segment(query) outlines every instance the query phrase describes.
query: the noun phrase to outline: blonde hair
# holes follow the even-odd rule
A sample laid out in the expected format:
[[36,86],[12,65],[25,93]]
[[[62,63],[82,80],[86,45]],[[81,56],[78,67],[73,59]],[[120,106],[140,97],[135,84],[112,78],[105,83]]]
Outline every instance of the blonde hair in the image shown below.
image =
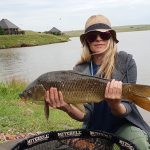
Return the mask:
[[[117,46],[115,42],[114,42],[112,38],[110,38],[110,42],[108,42],[108,45],[106,51],[105,50],[104,55],[101,61],[102,61],[101,65],[98,71],[97,70],[97,75],[100,75],[101,74],[104,78],[109,79],[111,79],[113,71],[115,67],[115,59],[117,50]],[[83,48],[80,61],[76,64],[81,64],[85,62],[89,62],[92,58],[92,56],[90,52],[89,46],[88,46],[87,42],[84,42],[83,47]]]

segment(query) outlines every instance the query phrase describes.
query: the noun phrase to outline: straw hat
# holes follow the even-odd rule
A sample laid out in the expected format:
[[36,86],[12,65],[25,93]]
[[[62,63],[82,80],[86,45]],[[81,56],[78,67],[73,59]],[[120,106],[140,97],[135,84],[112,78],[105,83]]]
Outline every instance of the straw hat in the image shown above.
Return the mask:
[[97,31],[104,32],[109,31],[111,33],[113,40],[117,43],[119,42],[116,37],[116,34],[115,29],[114,31],[111,27],[111,24],[109,20],[105,16],[101,15],[93,15],[95,16],[91,16],[86,22],[85,26],[85,30],[84,34],[81,35],[80,38],[81,43],[84,44],[85,38],[87,33],[93,31]]

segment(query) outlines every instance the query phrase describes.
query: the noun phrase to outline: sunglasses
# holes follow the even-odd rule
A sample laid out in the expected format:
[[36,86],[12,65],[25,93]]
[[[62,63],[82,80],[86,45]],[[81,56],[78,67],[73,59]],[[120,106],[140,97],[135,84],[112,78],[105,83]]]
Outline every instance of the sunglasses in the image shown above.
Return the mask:
[[89,43],[94,42],[97,38],[97,36],[100,36],[101,39],[105,41],[110,39],[111,35],[112,34],[108,31],[106,32],[92,31],[86,34],[86,39]]

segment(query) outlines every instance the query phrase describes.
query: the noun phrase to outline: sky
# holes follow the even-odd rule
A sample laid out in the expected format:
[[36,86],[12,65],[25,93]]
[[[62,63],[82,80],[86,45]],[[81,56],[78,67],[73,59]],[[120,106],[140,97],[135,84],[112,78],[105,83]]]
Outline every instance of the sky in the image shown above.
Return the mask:
[[141,24],[150,24],[150,0],[90,0],[35,0],[0,0],[0,20],[4,18],[12,22],[20,28],[24,30],[30,30],[37,31],[41,32],[48,31],[53,27],[55,27],[62,31],[79,30],[84,29],[85,22],[91,15],[100,14],[107,16],[111,22],[113,26],[134,25]]

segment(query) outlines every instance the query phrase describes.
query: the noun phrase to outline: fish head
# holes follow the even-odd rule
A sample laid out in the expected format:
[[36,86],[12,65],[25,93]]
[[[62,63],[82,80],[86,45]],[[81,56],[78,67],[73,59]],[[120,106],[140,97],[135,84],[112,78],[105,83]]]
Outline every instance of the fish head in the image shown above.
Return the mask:
[[20,94],[19,95],[21,99],[26,99],[24,100],[28,99],[31,99],[37,101],[43,100],[45,95],[46,90],[45,89],[42,84],[35,84],[37,85],[27,87],[24,91]]

